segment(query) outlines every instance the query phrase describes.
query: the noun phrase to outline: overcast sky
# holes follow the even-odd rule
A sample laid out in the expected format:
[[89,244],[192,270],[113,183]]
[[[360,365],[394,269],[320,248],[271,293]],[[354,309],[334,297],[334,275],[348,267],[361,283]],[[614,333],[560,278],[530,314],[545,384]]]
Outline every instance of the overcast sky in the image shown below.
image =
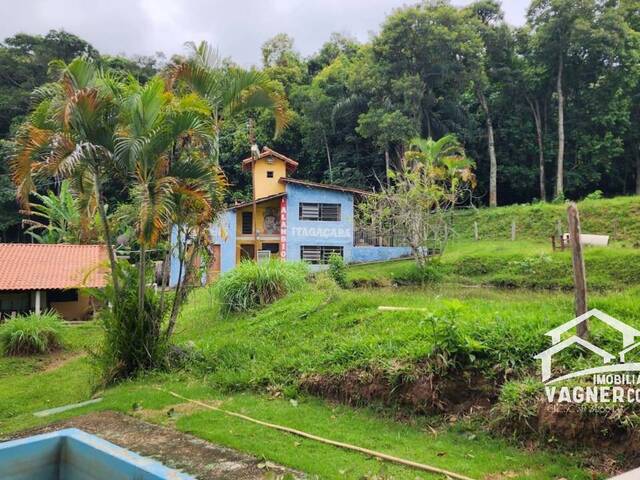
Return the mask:
[[[280,32],[286,32],[294,38],[296,49],[306,56],[318,50],[332,32],[346,33],[366,42],[371,32],[377,32],[383,19],[397,7],[417,2],[401,0],[0,0],[0,38],[4,39],[19,32],[42,34],[51,29],[63,29],[76,34],[93,44],[101,53],[135,55],[149,55],[162,50],[167,56],[184,51],[184,42],[206,40],[217,46],[222,56],[229,56],[244,66],[260,63],[260,47],[265,40]],[[529,0],[502,0],[507,19],[513,25],[522,25]],[[452,0],[455,5],[466,5],[471,0]]]

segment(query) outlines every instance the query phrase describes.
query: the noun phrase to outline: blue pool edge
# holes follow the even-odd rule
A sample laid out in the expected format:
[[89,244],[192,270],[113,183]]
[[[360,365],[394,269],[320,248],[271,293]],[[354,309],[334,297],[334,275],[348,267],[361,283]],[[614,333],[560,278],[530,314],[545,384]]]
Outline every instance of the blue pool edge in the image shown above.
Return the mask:
[[53,440],[72,439],[105,455],[112,457],[133,467],[151,476],[151,478],[185,480],[195,480],[195,478],[189,475],[170,468],[153,459],[145,457],[96,436],[75,428],[69,428],[56,431],[8,441],[0,443],[0,465],[3,457],[12,449],[23,447],[36,447],[36,444]]

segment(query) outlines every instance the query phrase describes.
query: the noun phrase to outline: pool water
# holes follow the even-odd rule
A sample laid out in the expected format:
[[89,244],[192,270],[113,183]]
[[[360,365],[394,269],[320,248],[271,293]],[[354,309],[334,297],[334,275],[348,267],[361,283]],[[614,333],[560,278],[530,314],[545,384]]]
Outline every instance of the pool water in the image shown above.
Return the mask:
[[77,429],[66,429],[12,441],[0,443],[0,479],[5,480],[182,480],[196,480],[190,476],[166,467],[158,462],[141,456]]

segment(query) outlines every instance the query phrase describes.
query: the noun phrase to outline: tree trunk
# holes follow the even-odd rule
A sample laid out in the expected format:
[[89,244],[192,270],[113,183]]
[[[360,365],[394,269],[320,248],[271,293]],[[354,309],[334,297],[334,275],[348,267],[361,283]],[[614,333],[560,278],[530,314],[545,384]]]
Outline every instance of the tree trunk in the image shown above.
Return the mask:
[[101,184],[99,175],[96,171],[94,174],[94,187],[96,198],[96,203],[103,227],[110,265],[111,269],[111,273],[114,290],[117,296],[119,292],[119,285],[117,273],[117,263],[114,250],[113,242],[104,205],[101,196]]
[[490,207],[497,207],[497,162],[495,150],[495,144],[493,127],[488,104],[484,93],[478,88],[477,93],[480,104],[485,114],[488,145],[488,150],[490,161],[490,170],[489,203]]
[[[169,339],[173,334],[177,320],[177,318],[183,303],[188,293],[189,286],[188,281],[192,271],[195,259],[199,252],[199,245],[200,231],[196,239],[192,245],[193,247],[190,255],[186,263],[183,278],[178,278],[178,283],[176,287],[175,295],[169,320],[165,334],[165,338]],[[185,257],[188,253],[188,250],[186,241],[187,237],[185,233],[185,242],[183,250]]]
[[330,151],[326,134],[324,130],[324,128],[322,131],[325,149],[328,163],[330,182],[333,182],[332,165],[332,163]]
[[144,303],[146,284],[146,280],[145,278],[146,274],[145,270],[146,256],[146,250],[144,242],[140,242],[140,248],[139,267],[138,290],[138,319],[141,324],[144,311]]
[[[160,307],[160,311],[163,312],[164,310],[164,304],[166,288],[168,287],[168,280],[170,271],[171,253],[172,251],[170,246],[168,251],[165,256],[162,267],[161,282]],[[171,239],[172,226],[170,224],[169,231],[169,239]]]
[[185,264],[186,246],[187,248],[186,241],[187,234],[184,235],[184,244],[181,238],[181,233],[180,228],[178,228],[176,240],[176,245],[178,253],[179,265],[174,300],[171,308],[170,319],[165,332],[165,338],[169,339],[174,330],[177,317],[177,313],[173,314],[178,310],[176,303],[176,299],[179,298],[183,283],[183,275],[186,277],[183,273]]
[[564,63],[562,53],[559,58],[557,81],[558,111],[558,141],[557,164],[556,184],[555,193],[555,198],[561,198],[564,194],[564,186],[563,182],[564,170],[564,152],[565,144],[564,121],[564,100],[562,84],[562,79]]
[[546,201],[545,170],[544,159],[543,129],[539,102],[538,100],[532,101],[527,99],[533,114],[536,130],[536,136],[538,149],[539,165],[539,189],[541,201]]
[[384,154],[385,158],[385,171],[387,187],[389,187],[390,183],[389,175],[390,163],[390,159],[389,152],[388,148],[385,148]]

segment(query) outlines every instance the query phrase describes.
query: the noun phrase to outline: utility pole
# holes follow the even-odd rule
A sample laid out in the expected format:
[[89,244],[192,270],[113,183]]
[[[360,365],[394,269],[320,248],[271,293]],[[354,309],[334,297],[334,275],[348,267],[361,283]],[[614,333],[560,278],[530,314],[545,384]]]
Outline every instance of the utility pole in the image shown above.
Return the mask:
[[256,173],[255,175],[256,162],[259,157],[259,149],[256,143],[253,117],[248,119],[248,131],[252,162],[252,224],[254,248],[253,259],[257,260],[257,213],[256,190]]
[[[586,273],[581,241],[580,242],[581,232],[579,213],[576,205],[573,201],[569,206],[567,211],[568,215],[568,219],[569,233],[572,250],[573,271],[575,295],[575,315],[579,316],[587,312],[587,294]],[[577,333],[579,337],[584,339],[588,337],[588,319],[577,325]]]

